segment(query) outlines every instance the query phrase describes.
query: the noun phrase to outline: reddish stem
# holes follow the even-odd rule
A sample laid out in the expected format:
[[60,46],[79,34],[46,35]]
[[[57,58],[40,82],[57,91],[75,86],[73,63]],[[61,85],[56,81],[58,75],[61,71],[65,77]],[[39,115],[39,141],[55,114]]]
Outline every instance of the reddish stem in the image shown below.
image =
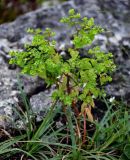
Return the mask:
[[86,128],[86,111],[84,111],[84,128],[83,132],[84,130],[83,139],[83,145],[86,141],[86,133],[87,135]]
[[79,115],[79,111],[77,107],[76,108],[76,104],[75,100],[73,100],[72,105],[73,108],[76,116],[77,118]]

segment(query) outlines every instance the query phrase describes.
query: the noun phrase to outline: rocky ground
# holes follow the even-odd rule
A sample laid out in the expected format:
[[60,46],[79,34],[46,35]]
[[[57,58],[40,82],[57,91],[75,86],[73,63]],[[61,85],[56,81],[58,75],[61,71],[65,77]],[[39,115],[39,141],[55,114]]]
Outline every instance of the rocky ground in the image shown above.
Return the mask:
[[[50,27],[57,32],[56,40],[59,42],[57,47],[59,50],[62,45],[67,46],[69,38],[68,29],[63,25],[58,22],[60,18],[67,15],[67,13],[70,8],[74,8],[80,12],[84,16],[90,17],[94,17],[96,23],[101,25],[104,28],[106,28],[106,32],[102,35],[96,36],[96,43],[100,44],[103,50],[108,50],[114,54],[115,61],[117,65],[117,70],[113,77],[113,82],[106,86],[107,93],[118,98],[124,97],[129,105],[130,101],[130,1],[128,0],[71,0],[62,4],[51,7],[45,9],[44,7],[32,12],[26,14],[19,17],[13,22],[0,25],[0,126],[5,126],[9,123],[15,118],[13,109],[17,104],[21,105],[20,93],[18,87],[18,81],[17,76],[19,72],[19,68],[15,66],[11,66],[8,64],[9,58],[10,58],[8,54],[10,50],[15,49],[19,49],[19,50],[23,48],[23,44],[30,41],[32,37],[26,33],[27,28],[40,28],[45,29],[46,27]],[[21,78],[23,83],[23,87],[25,91],[30,99],[30,102],[34,111],[39,113],[41,116],[50,103],[50,95],[51,91],[46,90],[45,84],[42,79],[22,75]]]

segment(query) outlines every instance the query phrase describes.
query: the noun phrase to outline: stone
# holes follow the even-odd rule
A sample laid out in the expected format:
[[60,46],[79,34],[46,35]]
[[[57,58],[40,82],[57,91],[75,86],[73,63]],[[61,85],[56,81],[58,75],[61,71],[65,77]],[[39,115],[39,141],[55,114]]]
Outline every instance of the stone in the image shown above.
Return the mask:
[[[117,70],[113,76],[113,82],[105,87],[108,94],[112,96],[122,97],[122,96],[127,98],[127,101],[130,101],[129,95],[130,85],[130,58],[129,54],[130,50],[130,17],[130,5],[129,0],[119,0],[121,1],[113,0],[104,0],[102,4],[102,0],[71,0],[62,4],[51,7],[42,7],[36,10],[20,16],[13,22],[0,25],[0,107],[0,115],[4,116],[8,115],[15,120],[15,116],[13,114],[12,109],[15,105],[22,104],[21,100],[19,97],[20,93],[18,85],[18,81],[17,76],[20,70],[17,66],[10,66],[8,63],[10,57],[8,53],[11,50],[23,50],[24,43],[28,43],[32,40],[32,36],[26,33],[27,28],[40,28],[43,30],[47,27],[51,27],[56,33],[55,39],[58,41],[57,48],[60,51],[63,45],[66,49],[70,43],[71,36],[72,30],[68,29],[65,25],[59,23],[60,18],[67,15],[67,13],[70,8],[74,8],[81,13],[81,16],[94,17],[96,24],[100,24],[106,30],[102,35],[96,36],[94,44],[100,44],[103,50],[112,52],[114,56],[117,66]],[[32,77],[25,75],[20,76],[21,80],[23,84],[23,88],[25,93],[29,99],[33,109],[41,117],[37,119],[41,119],[44,114],[44,112],[50,105],[50,100],[51,90],[47,91],[44,81],[36,77]],[[1,118],[0,123],[0,127],[4,122],[4,118]],[[61,52],[61,54],[65,55],[65,52]],[[125,48],[125,51],[122,49]]]
[[47,90],[49,91],[44,92],[40,92],[39,94],[34,95],[30,98],[30,102],[33,112],[33,113],[37,115],[37,120],[39,121],[43,120],[42,119],[45,115],[49,109],[51,107],[52,103],[51,95],[53,91]]

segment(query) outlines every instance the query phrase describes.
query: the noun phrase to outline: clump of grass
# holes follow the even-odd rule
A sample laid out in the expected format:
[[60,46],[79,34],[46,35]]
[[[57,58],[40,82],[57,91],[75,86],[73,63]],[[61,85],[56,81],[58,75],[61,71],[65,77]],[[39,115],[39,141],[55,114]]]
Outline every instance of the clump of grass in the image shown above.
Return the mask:
[[36,121],[32,115],[33,115],[31,108],[29,105],[27,98],[23,90],[22,91],[21,83],[19,83],[19,88],[21,92],[21,96],[24,103],[25,109],[26,110],[21,112],[22,109],[18,110],[15,109],[15,111],[19,117],[19,119],[23,122],[24,130],[22,127],[22,133],[19,128],[18,130],[19,132],[19,136],[17,137],[12,137],[8,140],[1,143],[0,146],[0,157],[4,159],[8,159],[10,157],[16,156],[16,158],[21,157],[21,159],[27,159],[27,157],[29,157],[35,160],[46,159],[48,158],[46,157],[52,157],[56,154],[54,149],[51,147],[59,144],[57,142],[58,139],[57,137],[58,135],[60,130],[58,130],[54,131],[52,126],[54,125],[53,118],[57,112],[58,110],[57,111],[56,107],[54,111],[55,104],[53,104],[50,108],[49,112],[48,112],[43,120],[39,126],[37,128],[37,123],[35,123]]
[[[75,116],[71,110],[73,108],[67,108],[66,112],[60,111],[55,102],[52,106],[47,114],[39,126],[38,127],[36,121],[32,117],[31,107],[28,102],[25,94],[23,90],[19,86],[22,98],[26,109],[22,116],[20,111],[16,111],[23,122],[25,127],[24,132],[20,132],[19,128],[19,135],[15,137],[15,136],[5,141],[0,143],[0,159],[5,160],[13,158],[17,158],[25,160],[29,160],[30,158],[33,160],[84,160],[88,159],[89,160],[118,160],[116,159],[125,160],[123,157],[127,159],[129,158],[129,149],[130,137],[129,139],[130,131],[129,122],[130,118],[129,113],[129,109],[123,103],[119,102],[111,103],[103,97],[104,104],[107,108],[106,112],[101,120],[102,121],[98,121],[90,122],[88,118],[86,123],[93,126],[93,133],[90,134],[88,129],[87,132],[87,142],[82,146],[82,139],[80,142],[75,131],[75,127],[77,124],[77,120]],[[61,113],[61,118],[65,113],[67,120],[65,125],[57,129],[53,120],[57,113]],[[80,124],[83,120],[83,117],[79,120]]]

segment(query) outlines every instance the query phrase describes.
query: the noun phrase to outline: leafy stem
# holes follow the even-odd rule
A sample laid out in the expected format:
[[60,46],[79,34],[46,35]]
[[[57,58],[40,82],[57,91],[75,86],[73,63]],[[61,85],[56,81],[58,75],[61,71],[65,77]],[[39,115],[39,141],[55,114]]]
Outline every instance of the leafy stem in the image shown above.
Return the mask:
[[[79,120],[81,114],[84,118],[84,127],[83,143],[86,143],[86,118],[91,121],[93,121],[93,117],[91,111],[91,107],[94,107],[94,99],[104,94],[103,86],[108,82],[112,81],[111,74],[115,69],[115,66],[112,53],[105,53],[101,50],[99,46],[91,47],[86,53],[86,58],[80,57],[80,49],[91,45],[96,35],[101,33],[104,31],[101,27],[94,24],[94,19],[85,17],[82,18],[80,14],[76,13],[74,9],[70,9],[67,17],[62,17],[61,22],[70,26],[76,30],[73,35],[73,41],[72,39],[73,47],[68,48],[69,55],[69,59],[65,60],[56,49],[56,42],[53,37],[56,34],[50,30],[52,29],[47,28],[44,32],[38,29],[37,30],[29,29],[29,32],[34,34],[33,38],[32,43],[25,46],[25,50],[21,52],[15,51],[11,51],[10,54],[12,57],[9,64],[16,64],[22,68],[22,72],[34,76],[38,76],[44,79],[48,86],[56,85],[56,90],[52,93],[52,98],[54,101],[57,100],[62,103],[62,107],[65,112],[67,106],[72,107],[77,119],[76,130],[78,137],[81,137],[80,125]],[[82,104],[80,107],[78,104],[79,100]]]

